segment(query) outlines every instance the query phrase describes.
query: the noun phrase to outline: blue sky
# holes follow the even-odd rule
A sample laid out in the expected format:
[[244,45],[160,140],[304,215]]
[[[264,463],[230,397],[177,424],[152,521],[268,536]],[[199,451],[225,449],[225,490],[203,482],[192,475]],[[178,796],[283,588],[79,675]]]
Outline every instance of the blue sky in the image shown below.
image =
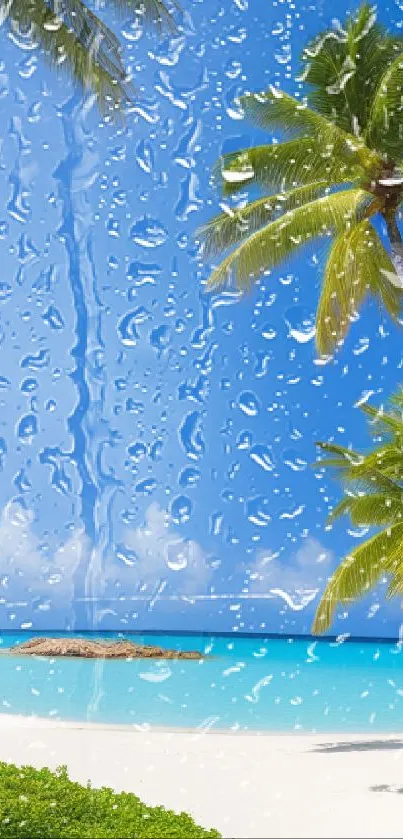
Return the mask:
[[[0,116],[3,125],[0,163],[2,280],[0,284],[0,384],[1,414],[0,625],[4,628],[159,628],[285,632],[308,632],[318,594],[333,566],[364,535],[344,521],[327,531],[326,515],[339,496],[338,486],[312,469],[316,440],[332,439],[359,447],[369,443],[364,417],[354,406],[363,397],[381,403],[401,380],[401,336],[372,303],[365,308],[335,360],[324,365],[315,358],[313,321],[325,249],[322,243],[269,276],[244,300],[232,291],[208,296],[202,286],[208,275],[195,242],[195,229],[218,210],[220,197],[210,184],[210,170],[221,152],[272,139],[246,124],[233,101],[239,93],[276,84],[295,93],[301,48],[308,39],[333,21],[335,6],[328,1],[309,4],[236,0],[224,4],[185,1],[178,36],[161,41],[100,8],[99,13],[119,34],[139,92],[123,127],[107,125],[64,76],[56,77],[26,36],[1,27]],[[338,618],[333,631],[364,635],[397,635],[401,621],[399,603],[386,606],[380,591]],[[380,4],[377,14],[392,28],[399,28],[399,4]],[[357,4],[341,2],[336,9],[339,19]]]

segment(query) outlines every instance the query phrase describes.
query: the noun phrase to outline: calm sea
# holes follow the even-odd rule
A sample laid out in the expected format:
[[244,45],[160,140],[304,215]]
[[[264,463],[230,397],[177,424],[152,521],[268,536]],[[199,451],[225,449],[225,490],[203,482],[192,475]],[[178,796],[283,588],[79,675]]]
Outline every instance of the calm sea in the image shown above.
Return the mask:
[[[401,645],[386,642],[352,641],[342,643],[320,640],[253,637],[189,635],[131,635],[132,640],[181,649],[196,649],[208,654],[204,661],[137,660],[133,661],[115,660],[46,659],[8,655],[0,655],[0,712],[10,714],[34,715],[55,719],[146,726],[229,729],[243,731],[306,731],[399,732],[403,725],[403,654]],[[28,633],[1,635],[2,650],[30,637]]]

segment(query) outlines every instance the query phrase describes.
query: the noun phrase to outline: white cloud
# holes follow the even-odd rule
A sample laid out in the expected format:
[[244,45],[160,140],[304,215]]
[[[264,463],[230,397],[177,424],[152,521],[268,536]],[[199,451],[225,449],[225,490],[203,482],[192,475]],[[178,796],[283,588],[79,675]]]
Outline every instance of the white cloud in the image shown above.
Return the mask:
[[313,537],[308,537],[294,555],[290,557],[288,561],[279,561],[279,555],[269,551],[261,551],[250,568],[249,581],[249,590],[251,594],[282,598],[290,608],[296,611],[301,611],[317,597],[327,579],[333,570],[335,562],[334,554]]
[[171,517],[155,502],[146,510],[144,523],[133,529],[127,529],[121,549],[104,558],[79,528],[51,555],[45,550],[33,526],[34,516],[19,503],[9,502],[0,513],[0,605],[25,604],[29,606],[38,596],[43,600],[42,609],[62,607],[67,612],[76,598],[94,600],[141,594],[146,597],[155,595],[157,588],[171,594],[185,594],[205,593],[213,572],[199,543],[181,537],[172,526]]
[[68,540],[52,555],[46,552],[32,526],[34,517],[32,512],[15,502],[9,502],[3,509],[0,516],[0,602],[11,604],[15,602],[30,604],[34,597],[48,598],[52,605],[71,602],[73,595],[73,575],[88,550],[88,545],[82,531],[76,530]]
[[155,501],[146,510],[144,524],[126,532],[124,542],[132,558],[127,561],[133,573],[125,575],[126,582],[134,581],[147,590],[161,581],[165,581],[178,594],[205,593],[212,574],[212,569],[209,565],[203,549],[198,542],[180,537],[173,527],[171,517]]

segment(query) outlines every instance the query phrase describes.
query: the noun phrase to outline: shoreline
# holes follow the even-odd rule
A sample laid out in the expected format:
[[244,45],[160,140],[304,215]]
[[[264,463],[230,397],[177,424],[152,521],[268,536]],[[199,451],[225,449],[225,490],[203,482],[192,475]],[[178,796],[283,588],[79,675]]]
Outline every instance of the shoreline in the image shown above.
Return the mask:
[[241,732],[209,730],[144,729],[87,722],[62,721],[0,713],[0,760],[39,768],[66,765],[71,778],[85,784],[89,779],[95,787],[109,786],[118,791],[131,791],[149,805],[162,805],[177,812],[186,811],[203,827],[216,827],[226,839],[265,839],[269,836],[300,839],[334,839],[342,837],[381,839],[386,836],[396,839],[402,835],[403,785],[403,734],[334,733],[312,734],[305,732]]
[[346,741],[391,740],[401,736],[403,750],[403,722],[401,731],[397,730],[392,732],[375,730],[368,731],[332,730],[322,732],[303,729],[284,730],[276,729],[242,729],[218,728],[211,726],[186,727],[154,725],[146,723],[132,723],[94,722],[87,720],[80,720],[53,718],[31,715],[4,713],[0,711],[0,729],[4,727],[26,727],[51,729],[109,731],[125,732],[139,735],[146,734],[154,735],[163,734],[182,735],[199,737],[207,735],[240,738],[256,737],[267,738],[296,738],[318,740],[329,739],[333,740],[342,738]]

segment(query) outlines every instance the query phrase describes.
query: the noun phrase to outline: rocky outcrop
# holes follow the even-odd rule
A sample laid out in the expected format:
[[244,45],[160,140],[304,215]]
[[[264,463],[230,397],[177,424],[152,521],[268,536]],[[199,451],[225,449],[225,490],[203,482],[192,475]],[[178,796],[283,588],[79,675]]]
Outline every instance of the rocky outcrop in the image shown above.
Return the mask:
[[50,638],[46,637],[36,637],[10,648],[10,653],[14,655],[30,655],[52,657],[64,656],[69,657],[96,658],[109,659],[113,658],[126,659],[144,658],[171,659],[200,659],[204,658],[203,654],[197,651],[181,651],[162,648],[158,646],[136,644],[128,640],[107,641],[103,640],[90,640],[85,638],[71,637]]

